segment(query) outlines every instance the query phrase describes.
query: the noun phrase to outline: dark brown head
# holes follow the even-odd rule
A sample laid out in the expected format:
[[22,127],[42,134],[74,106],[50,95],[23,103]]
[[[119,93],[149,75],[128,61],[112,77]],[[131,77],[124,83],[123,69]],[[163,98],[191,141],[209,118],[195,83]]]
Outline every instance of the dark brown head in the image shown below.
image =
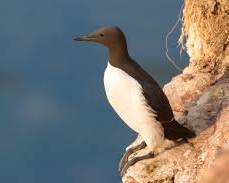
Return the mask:
[[76,41],[90,41],[94,42],[99,43],[111,49],[113,49],[118,46],[119,47],[126,47],[126,39],[124,34],[121,30],[121,29],[116,26],[107,26],[102,28],[101,28],[94,32],[90,33],[86,35],[81,36],[74,39]]
[[90,33],[86,35],[80,36],[74,39],[76,41],[89,41],[98,43],[103,45],[108,48],[108,59],[110,63],[114,66],[119,66],[129,57],[126,40],[124,33],[121,30],[121,29],[116,26],[108,26],[101,28],[94,32]]

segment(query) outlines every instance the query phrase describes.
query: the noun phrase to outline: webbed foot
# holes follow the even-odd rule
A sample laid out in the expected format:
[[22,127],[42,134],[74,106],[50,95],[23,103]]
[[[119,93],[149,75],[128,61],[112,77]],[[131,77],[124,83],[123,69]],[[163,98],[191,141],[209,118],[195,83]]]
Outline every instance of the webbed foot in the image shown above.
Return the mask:
[[120,161],[119,166],[119,172],[122,172],[123,169],[128,162],[128,158],[129,156],[137,151],[138,151],[146,147],[146,143],[144,141],[138,145],[135,146],[128,149],[124,154]]
[[124,166],[121,170],[120,173],[122,177],[124,176],[129,167],[134,165],[135,164],[139,161],[147,159],[150,159],[154,157],[154,153],[150,152],[145,155],[136,157],[135,157],[132,159],[126,162]]

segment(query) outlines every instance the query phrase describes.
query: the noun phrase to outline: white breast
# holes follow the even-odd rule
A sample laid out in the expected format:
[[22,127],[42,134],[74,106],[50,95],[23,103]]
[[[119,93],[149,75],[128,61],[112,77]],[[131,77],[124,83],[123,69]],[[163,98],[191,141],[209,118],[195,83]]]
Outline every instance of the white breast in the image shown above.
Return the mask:
[[133,78],[121,69],[114,67],[108,63],[107,67],[104,74],[104,82],[106,94],[109,102],[113,108],[124,122],[131,128],[135,131],[139,133],[142,137],[147,134],[147,136],[151,136],[155,139],[157,135],[163,136],[163,130],[159,122],[155,122],[155,114],[153,110],[148,106],[142,93],[142,88],[140,84]]

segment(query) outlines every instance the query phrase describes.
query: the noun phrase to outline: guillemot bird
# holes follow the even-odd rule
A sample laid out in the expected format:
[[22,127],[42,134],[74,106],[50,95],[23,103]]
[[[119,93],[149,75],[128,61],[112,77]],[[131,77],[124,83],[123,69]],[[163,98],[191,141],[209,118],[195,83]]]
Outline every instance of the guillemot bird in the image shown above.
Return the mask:
[[[103,45],[108,48],[109,55],[108,56],[108,63],[104,73],[104,85],[107,98],[112,107],[124,122],[132,129],[140,135],[143,140],[143,142],[135,146],[128,149],[124,155],[120,163],[119,168],[122,176],[130,166],[141,160],[153,157],[156,151],[160,152],[160,148],[164,147],[169,141],[176,141],[179,139],[188,139],[195,136],[194,132],[193,132],[181,125],[175,120],[171,107],[167,98],[163,91],[156,81],[133,60],[129,55],[125,36],[121,29],[116,26],[107,26],[86,35],[75,38],[76,41],[90,41],[102,44]],[[147,145],[151,152],[145,155],[128,160],[128,157],[134,152],[146,147]]]

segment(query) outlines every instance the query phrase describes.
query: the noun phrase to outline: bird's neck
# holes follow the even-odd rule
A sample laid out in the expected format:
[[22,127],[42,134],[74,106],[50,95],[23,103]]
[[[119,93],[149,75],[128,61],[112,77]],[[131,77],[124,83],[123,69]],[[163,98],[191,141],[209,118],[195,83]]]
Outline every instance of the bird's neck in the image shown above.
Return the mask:
[[109,51],[108,58],[110,64],[115,67],[119,67],[122,63],[123,65],[124,60],[126,60],[130,57],[129,56],[128,50],[126,45],[122,45],[124,46],[120,46],[112,47],[108,48]]

